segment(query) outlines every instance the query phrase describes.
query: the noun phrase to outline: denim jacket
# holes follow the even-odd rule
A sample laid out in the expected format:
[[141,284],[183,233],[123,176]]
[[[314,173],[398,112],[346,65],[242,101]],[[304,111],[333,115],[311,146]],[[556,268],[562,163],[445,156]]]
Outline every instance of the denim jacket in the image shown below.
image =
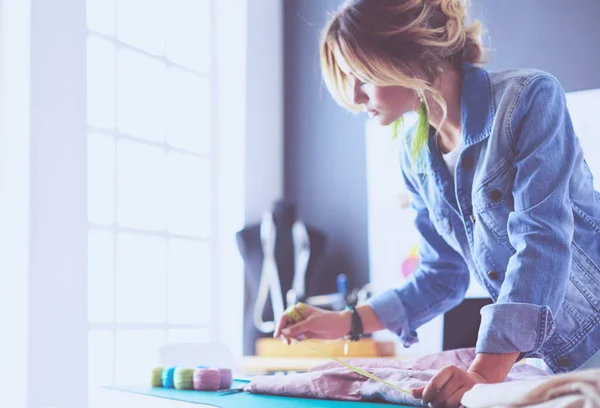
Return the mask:
[[415,223],[421,235],[419,268],[402,287],[386,291],[370,299],[369,303],[385,327],[399,335],[406,348],[417,341],[416,329],[436,316],[458,305],[463,299],[472,274],[487,291],[494,302],[481,310],[482,319],[476,347],[477,352],[490,353],[521,352],[521,357],[542,357],[552,372],[566,372],[576,369],[600,350],[600,194],[594,190],[592,177],[570,119],[563,89],[552,75],[536,70],[515,70],[493,73],[466,63],[462,71],[462,122],[463,140],[454,178],[450,174],[433,136],[420,159],[412,165],[408,149],[404,149],[401,159],[404,181],[413,195],[413,206],[417,213]]

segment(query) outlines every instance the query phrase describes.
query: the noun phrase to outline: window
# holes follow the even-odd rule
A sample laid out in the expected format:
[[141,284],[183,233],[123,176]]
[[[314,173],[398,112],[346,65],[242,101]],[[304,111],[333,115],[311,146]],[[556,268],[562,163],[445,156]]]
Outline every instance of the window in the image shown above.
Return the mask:
[[0,308],[5,312],[0,320],[3,334],[0,343],[0,362],[13,368],[0,374],[0,390],[3,406],[24,407],[29,403],[27,396],[29,373],[28,363],[30,350],[29,330],[30,305],[28,295],[30,284],[29,276],[30,220],[30,135],[31,59],[29,50],[31,45],[31,14],[29,1],[23,0],[16,2],[0,2],[0,211],[0,273],[2,277],[0,288]]
[[213,11],[211,0],[87,0],[87,106],[88,254],[89,383],[91,387],[115,383],[139,383],[145,381],[151,368],[158,364],[158,348],[167,342],[210,341],[215,337],[215,284],[214,274],[216,195],[215,174],[217,155],[214,146],[212,115],[213,87],[211,17]]

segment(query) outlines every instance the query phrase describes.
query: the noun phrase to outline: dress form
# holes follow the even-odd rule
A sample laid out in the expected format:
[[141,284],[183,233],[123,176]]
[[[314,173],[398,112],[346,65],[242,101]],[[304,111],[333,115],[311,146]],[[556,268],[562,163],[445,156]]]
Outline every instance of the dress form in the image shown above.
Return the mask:
[[[298,236],[297,231],[299,222],[295,204],[285,200],[275,202],[271,211],[265,215],[260,223],[250,225],[239,231],[236,236],[239,251],[244,261],[245,267],[244,322],[244,355],[251,355],[255,354],[255,343],[258,338],[272,336],[272,333],[265,333],[257,329],[255,312],[261,277],[264,271],[265,256],[264,252],[265,216],[271,216],[274,234],[274,246],[273,251],[284,307],[288,306],[286,296],[292,287],[295,273],[298,266],[296,254],[298,250]],[[312,278],[315,272],[317,262],[323,253],[326,239],[324,234],[315,228],[301,223],[306,234],[310,253],[305,268],[304,283]],[[262,308],[262,321],[274,321],[273,304],[270,292]],[[310,293],[303,293],[303,296],[294,300],[299,301]],[[263,239],[261,241],[261,225]]]

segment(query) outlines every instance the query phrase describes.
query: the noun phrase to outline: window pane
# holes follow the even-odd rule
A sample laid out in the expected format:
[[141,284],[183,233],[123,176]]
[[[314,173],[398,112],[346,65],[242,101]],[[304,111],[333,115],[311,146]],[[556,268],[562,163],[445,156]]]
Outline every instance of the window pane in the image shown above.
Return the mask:
[[165,88],[166,78],[165,63],[137,52],[125,49],[119,52],[118,63],[118,124],[120,132],[136,137],[153,141],[165,141]]
[[177,68],[169,68],[168,73],[167,104],[167,137],[168,143],[176,147],[198,153],[208,153],[210,149],[211,124],[210,120],[211,116],[210,101],[211,96],[209,79],[198,76]]
[[124,140],[118,142],[117,157],[117,221],[120,226],[152,230],[164,230],[165,226],[165,154],[162,149],[140,143]]
[[116,0],[87,0],[86,6],[87,10],[87,24],[89,29],[105,35],[113,36],[115,33]]
[[178,239],[173,239],[169,241],[168,252],[168,323],[201,324],[210,322],[211,310],[211,297],[212,289],[209,244]]
[[117,259],[116,292],[117,301],[116,310],[117,323],[163,323],[166,319],[166,277],[165,273],[166,267],[166,242],[164,238],[153,237],[136,234],[119,234],[117,238]]
[[165,15],[166,9],[165,0],[118,0],[118,36],[119,40],[138,48],[157,55],[165,55]]
[[168,193],[168,230],[173,233],[201,237],[207,237],[210,231],[211,209],[210,164],[208,160],[178,153],[169,153],[167,161],[168,165],[167,187]]
[[93,132],[88,135],[87,148],[87,200],[88,218],[90,222],[100,224],[110,224],[114,223],[114,186],[115,164],[115,143],[113,137]]
[[109,323],[114,321],[114,238],[112,232],[93,230],[88,233],[88,261],[87,265],[88,281],[88,320],[92,323]]
[[90,125],[108,129],[114,128],[115,122],[115,90],[116,86],[115,75],[115,46],[111,42],[95,37],[89,37],[87,44],[87,120]]
[[168,331],[167,339],[168,343],[207,343],[213,340],[209,329],[174,329]]
[[168,31],[167,32],[167,57],[172,61],[187,68],[204,73],[208,72],[210,68],[210,17],[211,13],[210,4],[210,0],[169,0],[167,10]]
[[107,330],[94,330],[89,332],[88,337],[88,382],[91,389],[102,386],[114,384],[113,374],[114,354],[114,337],[112,332]]
[[118,384],[149,384],[152,369],[160,365],[159,349],[165,344],[165,332],[158,330],[125,330],[116,332],[116,359],[115,382]]

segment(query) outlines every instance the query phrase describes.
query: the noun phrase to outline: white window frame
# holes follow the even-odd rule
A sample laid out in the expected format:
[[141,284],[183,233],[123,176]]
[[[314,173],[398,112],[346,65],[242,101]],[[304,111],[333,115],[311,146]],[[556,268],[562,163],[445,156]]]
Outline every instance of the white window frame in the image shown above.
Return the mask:
[[[85,0],[60,0],[32,2],[28,0],[0,0],[0,205],[0,269],[3,279],[0,289],[0,305],[7,311],[0,319],[1,331],[11,334],[1,338],[0,359],[12,368],[0,373],[0,388],[5,402],[12,407],[45,406],[80,408],[88,403],[87,354],[88,334],[86,256],[88,223],[86,211],[86,49],[87,33]],[[215,104],[217,108],[214,145],[218,152],[216,192],[221,211],[216,221],[215,261],[218,307],[214,307],[216,339],[225,343],[236,357],[241,356],[244,284],[243,265],[237,253],[235,233],[247,223],[258,221],[261,212],[283,195],[283,5],[281,0],[263,0],[248,10],[248,0],[216,0],[215,25],[218,54],[215,59]],[[268,86],[248,85],[249,79],[270,79]],[[273,54],[263,59],[264,50]]]
[[28,272],[29,260],[29,178],[30,80],[31,13],[29,0],[0,0],[0,278],[0,307],[4,312],[0,314],[0,327],[3,334],[0,338],[0,362],[11,369],[0,372],[0,393],[3,405],[18,408],[27,407],[28,353],[29,328],[28,324],[29,306],[28,302],[29,280]]
[[[113,306],[114,314],[112,323],[100,323],[90,322],[88,326],[88,333],[108,330],[113,336],[112,357],[113,375],[113,381],[115,381],[117,363],[117,333],[127,331],[152,330],[163,332],[164,341],[167,345],[169,330],[207,329],[211,340],[218,340],[218,300],[216,296],[212,297],[210,306],[211,316],[208,324],[180,324],[167,322],[161,323],[117,323],[117,294],[118,271],[116,258],[113,263],[113,273],[114,279],[113,290],[114,302]],[[110,135],[117,145],[120,140],[126,140],[160,149],[166,153],[171,152],[177,152],[209,161],[210,165],[212,199],[211,208],[211,220],[218,220],[222,218],[217,194],[219,161],[224,154],[220,153],[223,149],[218,144],[216,134],[217,124],[212,121],[210,132],[210,143],[211,149],[208,154],[200,154],[171,146],[166,139],[161,142],[154,142],[127,135],[119,131],[116,122],[114,130],[107,130],[89,125],[89,131]],[[156,55],[120,40],[116,34],[109,36],[88,28],[88,38],[98,38],[108,42],[115,47],[116,53],[121,49],[131,50],[163,64],[167,67],[175,67],[192,75],[209,80],[213,110],[216,111],[217,92],[216,69],[217,63],[216,40],[215,33],[216,9],[214,0],[209,0],[209,8],[212,15],[210,31],[211,45],[211,66],[208,73],[199,73],[173,62],[165,55]],[[208,245],[210,249],[211,268],[210,273],[212,286],[208,291],[213,294],[217,293],[219,283],[215,277],[219,275],[217,271],[217,222],[213,221],[210,230],[208,239],[170,233],[166,230],[158,231],[125,227],[118,225],[115,211],[115,218],[112,225],[103,225],[88,223],[89,231],[107,231],[111,233],[114,239],[113,256],[116,255],[117,238],[119,234],[130,233],[139,236],[148,236],[162,238],[166,241],[172,238],[181,238],[195,242],[200,242]],[[169,301],[168,287],[165,285],[165,302]],[[115,175],[118,170],[115,160]],[[115,201],[117,187],[115,182]]]

